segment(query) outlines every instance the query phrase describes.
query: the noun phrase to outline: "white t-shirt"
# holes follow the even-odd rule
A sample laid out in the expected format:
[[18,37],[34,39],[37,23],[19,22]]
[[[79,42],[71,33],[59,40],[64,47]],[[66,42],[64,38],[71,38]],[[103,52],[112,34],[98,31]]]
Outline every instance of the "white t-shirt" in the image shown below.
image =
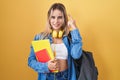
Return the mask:
[[52,43],[54,44],[51,44],[51,46],[52,50],[56,52],[56,54],[55,58],[58,59],[67,59],[68,57],[68,52],[66,47],[64,43],[56,44]]

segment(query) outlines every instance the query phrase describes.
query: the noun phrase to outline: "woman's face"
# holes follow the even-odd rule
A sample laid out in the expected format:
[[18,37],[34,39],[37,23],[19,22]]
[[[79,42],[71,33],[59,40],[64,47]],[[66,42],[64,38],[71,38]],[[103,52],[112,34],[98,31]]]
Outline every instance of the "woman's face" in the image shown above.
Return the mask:
[[64,17],[62,12],[60,10],[56,9],[52,11],[51,10],[50,20],[50,24],[54,30],[60,30],[62,25],[63,25],[64,21]]

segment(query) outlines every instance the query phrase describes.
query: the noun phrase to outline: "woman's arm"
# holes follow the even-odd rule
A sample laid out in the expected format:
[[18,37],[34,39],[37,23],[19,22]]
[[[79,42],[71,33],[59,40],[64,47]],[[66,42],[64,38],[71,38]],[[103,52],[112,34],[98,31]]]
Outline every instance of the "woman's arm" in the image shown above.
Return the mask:
[[80,35],[79,30],[78,30],[76,25],[75,20],[73,20],[72,16],[69,15],[70,20],[68,22],[68,27],[69,27],[71,31],[70,30],[71,39],[70,43],[71,51],[71,56],[75,59],[81,58],[80,57],[82,53],[82,39]]
[[71,50],[71,56],[75,59],[81,58],[80,57],[82,53],[82,38],[81,37],[78,29],[75,29],[70,32],[71,38],[70,44]]
[[[37,61],[36,58],[33,47],[31,45],[31,49],[30,54],[28,58],[28,66],[29,66],[36,71],[40,73],[48,73],[49,71],[48,67],[48,63],[46,62],[47,63],[42,63]],[[39,40],[39,35],[36,35],[34,40]]]

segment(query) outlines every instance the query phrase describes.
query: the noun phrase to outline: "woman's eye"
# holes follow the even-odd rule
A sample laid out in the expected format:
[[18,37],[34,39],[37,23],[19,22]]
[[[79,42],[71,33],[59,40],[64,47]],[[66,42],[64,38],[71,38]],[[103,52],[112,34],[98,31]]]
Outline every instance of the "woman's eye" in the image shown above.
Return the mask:
[[55,19],[55,16],[51,16],[52,19]]
[[60,19],[64,18],[61,16],[55,17],[56,16],[51,16],[51,19],[55,19],[55,18]]
[[62,19],[62,16],[59,16],[58,19]]

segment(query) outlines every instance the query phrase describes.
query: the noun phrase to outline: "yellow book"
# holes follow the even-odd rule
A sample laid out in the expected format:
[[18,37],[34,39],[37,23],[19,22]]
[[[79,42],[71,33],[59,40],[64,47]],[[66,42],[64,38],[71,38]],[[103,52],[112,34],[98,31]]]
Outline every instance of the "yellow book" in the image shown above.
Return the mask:
[[32,45],[35,53],[36,52],[37,52],[41,50],[46,49],[47,50],[50,57],[50,59],[54,59],[54,55],[51,48],[49,39],[44,39],[46,40],[40,40],[32,41]]

